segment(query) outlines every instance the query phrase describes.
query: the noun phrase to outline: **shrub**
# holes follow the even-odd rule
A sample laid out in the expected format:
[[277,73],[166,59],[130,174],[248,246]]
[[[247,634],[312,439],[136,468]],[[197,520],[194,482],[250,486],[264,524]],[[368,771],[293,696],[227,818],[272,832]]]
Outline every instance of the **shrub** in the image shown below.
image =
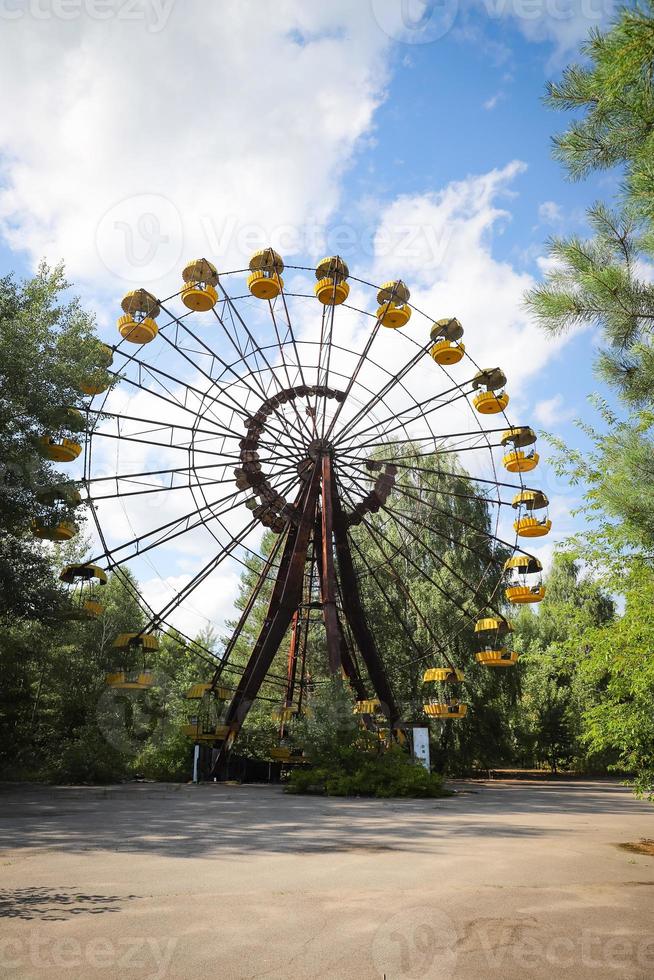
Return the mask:
[[358,763],[350,769],[338,764],[319,765],[314,768],[294,770],[289,779],[286,790],[297,793],[313,793],[336,796],[365,796],[379,798],[406,797],[421,798],[434,798],[450,795],[444,790],[442,777],[413,762],[406,752],[398,747],[392,747],[382,754],[359,753]]

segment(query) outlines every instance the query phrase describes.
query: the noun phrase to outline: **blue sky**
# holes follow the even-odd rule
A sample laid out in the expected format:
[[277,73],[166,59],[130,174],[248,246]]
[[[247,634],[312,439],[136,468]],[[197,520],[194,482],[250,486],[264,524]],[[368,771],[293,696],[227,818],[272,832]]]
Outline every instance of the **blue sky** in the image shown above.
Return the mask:
[[[221,268],[243,268],[253,248],[273,243],[291,263],[311,265],[336,242],[353,271],[379,282],[401,274],[435,317],[463,314],[467,344],[506,365],[521,419],[580,443],[570,419],[577,414],[593,418],[585,397],[598,386],[592,375],[594,336],[588,331],[555,344],[535,331],[520,303],[523,290],[541,276],[547,236],[585,231],[584,208],[617,187],[614,174],[571,185],[550,155],[550,137],[567,122],[541,104],[547,78],[556,78],[589,28],[606,24],[612,6],[599,0],[531,0],[425,3],[420,0],[364,0],[323,5],[307,0],[226,2],[209,10],[197,0],[142,0],[129,7],[117,0],[110,16],[100,21],[92,0],[81,0],[66,21],[49,4],[15,0],[0,33],[0,80],[3,90],[19,85],[21,96],[0,120],[0,270],[28,274],[40,257],[66,261],[69,277],[97,317],[101,335],[115,343],[120,296],[140,284],[161,295],[174,291],[184,260],[204,253]],[[557,500],[558,538],[576,527],[568,512],[576,497],[545,464],[541,483]],[[171,588],[184,583],[199,558],[192,552],[168,554],[156,573]],[[219,601],[204,597],[209,616],[218,620],[229,609],[236,580],[233,573]],[[165,594],[152,583],[145,586],[154,602]]]

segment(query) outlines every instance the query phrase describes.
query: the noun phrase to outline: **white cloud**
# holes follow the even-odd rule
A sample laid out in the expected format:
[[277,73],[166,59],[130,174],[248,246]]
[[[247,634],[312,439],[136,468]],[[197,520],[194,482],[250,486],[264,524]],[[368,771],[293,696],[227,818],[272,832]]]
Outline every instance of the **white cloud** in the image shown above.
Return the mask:
[[377,282],[400,275],[410,286],[415,304],[435,317],[456,314],[464,325],[466,347],[477,362],[485,366],[499,364],[508,376],[510,393],[518,408],[526,403],[530,381],[566,342],[567,338],[551,338],[538,328],[524,308],[523,293],[535,284],[532,276],[495,257],[493,242],[512,215],[500,202],[510,200],[515,182],[526,169],[521,161],[514,161],[503,168],[451,183],[436,193],[399,197],[382,212],[376,240],[378,258],[373,272]]
[[483,108],[488,111],[492,111],[504,97],[502,92],[499,92],[483,102]]
[[537,422],[546,427],[552,427],[569,420],[574,417],[574,411],[567,407],[564,399],[562,395],[559,393],[550,398],[542,400],[536,403],[534,410],[534,416]]
[[552,48],[546,70],[552,70],[564,63],[571,54],[576,52],[591,30],[605,26],[620,5],[614,0],[607,0],[599,5],[589,0],[473,0],[473,6],[486,17],[493,19],[510,18],[525,38],[530,42],[551,44]]
[[217,5],[188,0],[165,7],[159,26],[150,1],[131,6],[150,14],[142,20],[121,16],[122,3],[106,21],[88,15],[88,2],[73,19],[37,18],[30,14],[4,21],[0,39],[0,88],[21,94],[5,102],[0,124],[0,230],[12,249],[25,249],[31,260],[65,258],[72,279],[99,290],[120,276],[130,283],[153,285],[178,274],[184,259],[211,253],[221,264],[241,260],[270,241],[288,254],[306,245],[298,231],[308,225],[317,235],[338,202],[340,178],[384,93],[388,38],[375,22],[368,4],[353,5],[344,0],[324,5],[287,0],[271,5],[249,0],[229,0]]
[[563,212],[561,207],[553,201],[546,201],[539,206],[538,215],[541,222],[549,224],[557,224],[563,219]]

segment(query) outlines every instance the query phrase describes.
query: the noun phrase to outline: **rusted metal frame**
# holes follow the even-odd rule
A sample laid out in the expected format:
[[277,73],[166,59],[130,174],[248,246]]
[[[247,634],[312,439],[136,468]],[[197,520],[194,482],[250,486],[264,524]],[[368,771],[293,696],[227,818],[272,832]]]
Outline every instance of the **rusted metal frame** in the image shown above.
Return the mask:
[[[419,654],[423,652],[418,645],[406,621],[398,611],[375,571],[368,562],[364,554],[353,539],[352,543],[359,557],[365,566],[369,574],[375,582],[389,608],[394,614],[409,642]],[[417,614],[418,607],[404,586],[401,577],[391,565],[387,563],[392,576],[405,597],[409,599]],[[423,623],[427,628],[431,639],[433,639],[428,621],[420,614]]]
[[[297,608],[293,615],[291,625],[291,634],[287,664],[287,680],[284,707],[289,708],[292,706],[293,700],[297,667],[297,656],[300,631],[299,620],[299,612]],[[283,713],[280,720],[279,733],[280,742],[285,737],[286,731],[286,719]]]
[[[309,609],[307,609],[302,631],[301,640],[301,667],[298,698],[298,712],[302,711],[303,700],[305,696],[306,672],[306,663],[310,622],[310,614]],[[306,599],[307,603],[311,603],[313,594],[314,571],[316,563],[316,540],[313,536],[311,546],[311,558],[309,562],[309,567],[306,586]]]
[[323,615],[325,624],[329,670],[332,675],[339,674],[341,667],[341,649],[343,645],[343,638],[338,617],[336,602],[336,584],[334,558],[333,533],[333,474],[332,461],[329,454],[324,454],[322,458],[321,535],[321,595]]
[[304,573],[308,546],[314,519],[319,487],[320,470],[317,464],[313,476],[307,488],[303,490],[304,506],[299,524],[289,532],[265,620],[225,716],[225,723],[230,729],[228,737],[222,742],[213,769],[214,774],[225,760],[272,663],[301,599]]
[[[343,652],[342,659],[344,672],[359,700],[364,700],[368,698],[367,687],[356,658],[356,643],[348,620],[344,618],[341,627],[343,635]],[[341,585],[337,577],[337,584],[342,610],[343,608],[343,601]]]
[[[335,631],[338,648],[339,667],[335,674],[341,667],[360,700],[367,698],[365,684],[347,642],[336,606],[336,620]],[[322,524],[322,515],[317,515],[314,535],[315,549],[315,564],[318,575],[318,583],[322,600],[326,592],[326,588],[323,559]],[[326,631],[333,627],[328,623],[323,604],[323,621]],[[336,585],[335,573],[334,569],[334,580]]]
[[334,532],[338,565],[342,588],[344,612],[368,672],[374,689],[382,705],[386,708],[391,726],[399,720],[400,712],[390,685],[383,662],[367,622],[360,595],[345,523],[337,488],[335,483],[332,488],[332,502],[334,521]]
[[216,670],[212,679],[212,688],[218,685],[222,672],[226,669],[231,655],[264,585],[268,581],[271,568],[275,567],[275,560],[285,536],[280,535],[276,541],[266,561],[262,567],[257,580],[252,590],[235,628],[222,654],[219,665]]

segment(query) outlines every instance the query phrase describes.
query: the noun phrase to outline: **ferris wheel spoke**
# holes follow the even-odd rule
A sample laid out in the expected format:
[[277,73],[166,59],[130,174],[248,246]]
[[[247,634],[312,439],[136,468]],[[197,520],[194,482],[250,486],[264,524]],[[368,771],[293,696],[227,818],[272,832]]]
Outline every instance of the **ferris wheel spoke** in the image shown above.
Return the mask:
[[[382,420],[369,425],[353,434],[358,439],[370,431],[382,429],[386,437],[401,428],[407,429],[407,427],[417,422],[426,422],[429,416],[440,409],[448,407],[462,399],[467,399],[467,392],[461,391],[461,386],[457,386],[459,393],[445,401],[438,401],[442,396],[433,396],[405,410],[417,413],[410,418],[402,418],[405,412],[395,413]],[[370,445],[374,445],[374,437],[359,443],[359,448],[364,448]],[[428,403],[432,403],[430,408],[425,408]],[[389,424],[391,428],[383,428]]]
[[377,404],[383,403],[385,399],[396,386],[401,383],[412,368],[420,361],[431,345],[431,343],[423,348],[393,376],[387,381],[380,391],[375,393],[370,399],[334,436],[334,444],[338,445],[347,433],[355,429],[357,424],[371,412],[373,411]]
[[[213,387],[218,380],[208,373],[164,333],[160,330],[159,335],[192,366],[195,370],[209,381]],[[247,375],[239,375],[234,368],[213,351],[211,351],[212,358],[224,368],[232,373],[240,384],[247,388],[258,401],[259,393],[247,382]],[[233,402],[234,406],[229,410],[236,411],[246,419],[249,414],[239,401],[226,386],[220,391]],[[183,322],[178,320],[178,326],[191,336],[197,339],[191,330]],[[212,402],[230,408],[214,395],[206,395]],[[276,430],[272,425],[270,429],[282,435],[281,430]]]
[[[431,503],[423,500],[408,492],[404,492],[404,496],[418,503],[422,506],[428,505],[430,511],[443,516],[487,539],[492,540],[503,546],[520,553],[527,554],[513,542],[508,542],[492,533],[490,530],[483,529],[465,520],[452,512],[440,509]],[[441,536],[447,538],[443,532],[439,532],[429,524],[425,524],[424,526],[435,533],[440,533]],[[459,541],[459,543],[465,548],[473,552],[475,550]],[[384,508],[393,514],[400,513],[391,508]],[[496,564],[504,564],[498,561]]]
[[[437,486],[431,486],[425,483],[419,486],[401,483],[396,480],[393,486],[399,490],[415,491],[419,493],[433,493],[463,499],[471,500],[494,506],[512,506],[512,501],[497,500],[482,493],[463,493]],[[431,471],[439,475],[448,475],[465,482],[469,479],[468,474],[454,474],[444,470],[442,471]],[[370,472],[350,462],[348,466],[354,469],[363,477],[371,479]],[[488,481],[495,487],[495,481]]]
[[332,419],[325,438],[329,439],[333,433],[336,423],[361,370],[368,357],[374,341],[380,330],[383,318],[388,312],[395,298],[396,291],[400,283],[395,283],[391,293],[386,300],[382,302],[375,317],[375,323],[370,333],[366,343],[354,369],[345,391],[343,400],[339,404]]
[[[135,380],[126,375],[122,375],[118,372],[108,371],[113,377],[118,378],[123,382],[131,385],[146,394],[173,406],[177,411],[181,410],[196,418],[197,414],[197,408],[191,408],[174,396],[158,377],[151,371],[147,370],[153,381],[161,385],[163,389],[173,396],[167,397],[159,391],[147,387],[141,382]],[[200,404],[204,399],[204,394],[197,389],[179,379],[175,379],[175,383],[184,388],[187,394],[190,390],[196,395]],[[139,367],[139,377],[144,373],[142,362],[136,362]],[[222,421],[216,418],[214,423],[225,426]],[[104,410],[100,409],[98,414],[107,414]]]
[[[444,567],[468,589],[474,594],[478,591],[465,579],[440,555],[425,542],[420,536],[416,535],[411,526],[406,520],[404,514],[382,503],[380,508],[392,517],[396,524],[404,531],[436,561]],[[441,530],[435,528],[427,523],[421,525],[434,533],[439,537],[449,542],[452,539]],[[457,544],[476,555],[477,551],[464,543],[462,540],[458,540]],[[489,562],[502,567],[504,562],[489,556]],[[494,537],[480,528],[475,528],[476,532],[488,538]],[[513,549],[513,544],[507,547]]]
[[[191,392],[197,399],[200,407],[208,400],[212,403],[208,410],[211,414],[216,424],[226,424],[214,414],[213,404],[218,404],[227,411],[231,413],[230,422],[236,413],[243,418],[247,417],[247,412],[241,405],[231,406],[223,403],[214,395],[209,395],[209,391],[203,391],[187,381],[181,379],[170,373],[147,363],[133,355],[129,355],[119,349],[115,351],[125,357],[128,364],[134,364],[138,369],[139,381],[135,380],[127,375],[123,375],[119,372],[108,370],[114,377],[126,382],[147,394],[167,402],[197,417],[199,408],[189,408],[186,400]],[[163,377],[185,391],[185,402],[180,401],[162,380]],[[171,397],[167,397],[160,392],[147,387],[143,384],[142,379],[144,375],[149,376],[153,382],[161,386]],[[216,379],[211,379],[212,388],[217,383]],[[168,340],[164,333],[160,333],[164,340]]]
[[[239,462],[241,458],[240,454],[234,453],[228,453],[223,450],[212,450],[201,448],[192,440],[185,442],[165,442],[142,438],[135,434],[121,432],[111,433],[104,430],[98,429],[93,431],[93,438],[102,438],[118,440],[127,443],[132,443],[150,446],[160,449],[168,449],[180,450],[187,453],[191,451],[195,454],[208,455],[227,462],[211,464],[216,466],[229,465],[229,461]],[[259,443],[263,448],[274,453],[273,457],[262,460],[277,463],[281,460],[287,461],[291,456],[280,444]]]
[[296,363],[302,385],[306,387],[306,382],[301,359],[299,353],[296,339],[294,333],[291,319],[286,300],[286,293],[283,288],[280,295],[284,311],[287,329],[296,358]]
[[[112,493],[97,495],[90,499],[93,503],[113,499],[120,499],[128,497],[143,496],[142,495],[166,492],[166,493],[182,489],[188,491],[191,485],[187,484],[169,485],[154,485],[145,489],[127,491],[123,490]],[[221,480],[207,480],[205,485],[223,484],[229,481]]]
[[186,473],[196,470],[213,469],[217,469],[217,464],[211,463],[198,466],[192,465],[165,469],[141,471],[124,474],[116,474],[99,477],[90,476],[82,482],[89,485],[97,483],[112,481],[118,482],[136,480],[142,477],[172,475]]
[[[291,380],[289,368],[289,364],[286,359],[284,349],[284,344],[281,338],[274,309],[274,304],[268,300],[269,310],[280,354],[288,388],[294,387],[297,379]],[[299,422],[303,426],[310,441],[313,439],[314,435],[307,424],[306,419],[300,412],[293,399],[292,404]],[[294,337],[289,322],[289,329],[291,333],[293,345],[297,355],[297,350]],[[299,375],[301,382],[304,377],[300,369]]]
[[[280,382],[275,371],[271,365],[265,353],[265,348],[258,345],[246,322],[237,309],[221,282],[220,286],[231,313],[236,316],[239,322],[245,331],[252,346],[254,351],[259,353],[271,376],[277,384],[279,391],[283,391],[283,387]],[[238,349],[238,347],[232,338],[223,321],[214,308],[213,312],[221,324],[232,344]],[[282,414],[280,417],[285,425],[291,425],[299,435],[303,438],[301,430]],[[269,393],[262,386],[264,400],[268,399]],[[293,401],[293,405],[299,420],[299,413],[297,413],[297,408]],[[258,369],[253,375],[258,379]]]
[[229,639],[223,650],[219,664],[215,671],[212,683],[215,685],[227,667],[230,658],[259,596],[266,583],[271,580],[271,571],[278,566],[275,562],[282,545],[287,535],[281,534],[277,538],[271,551],[264,563],[242,611],[239,619]]
[[422,611],[407,588],[402,577],[391,562],[386,563],[396,587],[405,599],[413,608],[416,618],[420,620],[430,639],[430,651],[426,654],[418,645],[413,634],[401,612],[396,609],[387,591],[384,587],[377,573],[371,566],[363,553],[353,541],[356,549],[366,567],[368,573],[373,579],[377,585],[388,606],[393,610],[396,618],[408,640],[418,654],[420,661],[433,658],[434,652],[439,652],[451,668],[455,667],[446,648],[435,635],[429,621],[424,615]]
[[403,631],[409,642],[420,655],[422,652],[416,641],[403,616],[397,609],[394,604],[376,572],[372,567],[359,547],[354,539],[350,538],[351,543],[355,549],[360,561],[365,567],[367,574],[373,579],[380,591],[388,607],[394,614]]
[[[383,464],[392,464],[396,466],[400,469],[423,472],[429,474],[457,479],[461,479],[461,475],[448,470],[444,470],[424,467],[417,465],[399,462],[396,458],[388,459],[381,459],[377,461]],[[519,490],[523,489],[534,490],[535,488],[529,487],[525,487],[521,484],[516,484],[479,477],[469,473],[465,473],[465,479],[478,483],[482,483],[497,487],[508,488],[514,490]],[[412,458],[416,456],[419,458],[429,458],[434,456],[434,452],[415,454],[401,458]]]
[[105,417],[122,421],[130,421],[137,422],[153,427],[142,432],[136,431],[132,435],[140,435],[167,429],[187,431],[204,435],[215,439],[228,437],[241,438],[241,432],[230,429],[222,423],[217,421],[213,424],[222,428],[225,432],[218,432],[176,422],[167,422],[163,420],[146,419],[142,417],[129,415],[122,413],[118,414],[99,409],[86,408],[85,411]]
[[[431,577],[425,570],[421,568],[407,552],[403,545],[397,545],[385,534],[365,517],[363,522],[375,539],[382,555],[389,563],[395,557],[399,555],[419,573],[423,578],[431,583],[437,590],[442,595],[456,606],[462,614],[472,621],[474,617],[469,611],[442,586]],[[391,557],[386,553],[379,540],[380,538],[392,549]],[[424,547],[424,541],[419,543]]]
[[217,568],[230,556],[233,551],[258,524],[257,519],[253,519],[243,528],[224,546],[220,550],[175,596],[140,632],[145,632],[152,628],[156,629],[164,617],[172,614],[192,592],[200,586],[208,577]]
[[[382,505],[383,509],[393,517],[400,528],[407,532],[416,543],[421,545],[433,559],[442,565],[476,597],[479,592],[482,583],[475,587],[456,571],[444,558],[431,548],[418,536],[414,533],[409,523],[404,520],[401,513]],[[449,542],[453,540],[441,530],[435,528],[429,524],[423,524],[424,528],[435,534],[442,539]],[[456,544],[475,555],[479,552],[459,539]],[[504,563],[489,555],[487,564],[502,568]],[[502,615],[500,611],[496,609],[489,603],[489,607],[498,615]],[[483,537],[491,537],[484,532]]]
[[[113,564],[122,564],[130,559],[141,555],[155,547],[160,547],[184,533],[204,524],[206,520],[205,514],[211,510],[211,517],[220,517],[234,509],[236,498],[247,492],[239,489],[230,494],[195,508],[190,512],[172,520],[167,523],[135,537],[128,541],[88,561],[92,564],[96,564],[110,554]],[[171,531],[170,535],[150,544],[145,548],[140,547],[142,542],[163,531]],[[116,560],[115,555],[128,547],[135,547],[134,553]],[[212,508],[224,503],[231,503],[224,510],[214,513]],[[298,480],[295,475],[288,483],[289,488]],[[191,525],[190,521],[196,517],[201,518]]]

